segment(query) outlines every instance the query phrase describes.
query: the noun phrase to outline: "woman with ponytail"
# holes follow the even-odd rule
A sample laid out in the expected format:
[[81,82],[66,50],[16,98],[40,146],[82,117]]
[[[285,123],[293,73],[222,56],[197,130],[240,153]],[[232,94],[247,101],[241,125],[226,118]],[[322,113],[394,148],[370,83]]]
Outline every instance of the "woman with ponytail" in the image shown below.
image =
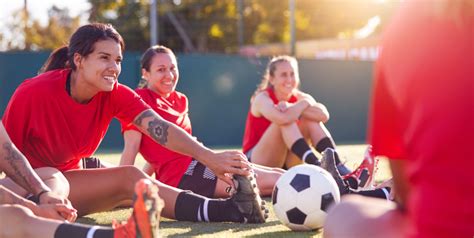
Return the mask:
[[[163,216],[180,220],[205,221],[265,222],[265,210],[261,208],[261,202],[250,167],[244,155],[237,151],[215,152],[194,140],[191,136],[179,127],[165,120],[151,109],[134,91],[118,82],[121,70],[122,54],[124,47],[123,38],[110,24],[93,23],[78,28],[71,37],[68,45],[53,52],[44,66],[40,75],[26,80],[17,88],[4,113],[3,122],[8,133],[15,144],[30,162],[33,168],[51,166],[63,172],[70,185],[70,200],[80,216],[96,212],[110,210],[133,199],[135,182],[150,177],[133,166],[85,170],[80,167],[81,158],[91,156],[98,147],[105,134],[112,119],[116,118],[124,124],[132,124],[145,134],[164,147],[193,157],[211,169],[217,177],[237,188],[236,192],[231,198],[224,200],[215,200],[200,196],[188,191],[183,191],[154,180],[153,181],[159,188],[159,195],[165,202]],[[204,203],[206,217],[201,217]],[[229,212],[223,214],[218,212],[224,208]]]

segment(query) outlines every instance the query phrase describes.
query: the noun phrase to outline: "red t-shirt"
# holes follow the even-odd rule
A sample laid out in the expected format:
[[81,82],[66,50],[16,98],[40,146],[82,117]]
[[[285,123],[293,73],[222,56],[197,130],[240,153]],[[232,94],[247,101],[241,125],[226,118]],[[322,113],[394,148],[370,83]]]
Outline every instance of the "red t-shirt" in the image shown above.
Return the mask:
[[63,171],[80,168],[79,163],[81,158],[91,156],[98,147],[106,132],[111,120],[115,117],[124,122],[131,122],[140,113],[149,108],[140,98],[137,94],[127,87],[119,84],[110,92],[101,92],[94,96],[88,104],[80,104],[74,101],[68,94],[65,87],[67,76],[71,70],[54,70],[24,81],[17,89],[11,98],[3,117],[3,123],[13,142],[26,157],[34,168],[50,166]]
[[[242,147],[243,153],[246,153],[254,147],[258,142],[272,122],[263,116],[256,117],[252,114],[250,108],[249,110],[246,122],[245,130],[243,138],[243,145]],[[267,88],[266,91],[269,95],[274,104],[277,105],[279,102],[275,95],[274,90],[270,88]],[[290,103],[294,103],[298,100],[296,96],[292,95],[288,101]]]
[[[146,161],[151,164],[155,171],[155,175],[158,180],[171,186],[177,187],[182,177],[192,160],[191,157],[175,152],[168,149],[157,143],[147,136],[142,136],[142,138],[139,151]],[[161,96],[148,89],[136,89],[136,93],[140,95],[145,102],[155,111],[166,120],[177,125],[192,135],[191,122],[188,115],[188,99],[184,94],[174,91],[167,99]],[[123,123],[122,125],[123,131],[132,129],[137,131],[139,130],[130,124],[128,125]]]
[[383,39],[381,54],[376,66],[371,121],[369,133],[369,143],[373,145],[374,155],[383,155],[393,159],[406,160],[408,177],[411,188],[411,193],[408,199],[408,213],[413,225],[410,235],[414,237],[474,237],[474,178],[471,171],[474,167],[474,35],[474,17],[461,23],[439,16],[431,17],[426,14],[427,7],[431,5],[420,1],[405,4],[400,13],[395,16]]

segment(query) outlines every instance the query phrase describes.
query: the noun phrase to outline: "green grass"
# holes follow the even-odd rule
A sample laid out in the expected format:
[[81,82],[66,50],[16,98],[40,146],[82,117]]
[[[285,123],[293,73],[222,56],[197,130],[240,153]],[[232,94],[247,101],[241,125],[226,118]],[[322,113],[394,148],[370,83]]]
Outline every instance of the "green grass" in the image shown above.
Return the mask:
[[[183,222],[162,218],[160,225],[160,234],[167,237],[172,236],[179,237],[184,236],[227,237],[242,237],[246,236],[259,237],[321,237],[322,231],[302,232],[293,232],[288,228],[280,223],[273,212],[271,205],[270,198],[264,198],[267,202],[268,207],[270,211],[270,216],[266,223],[257,225],[253,224],[223,223],[203,223]],[[94,214],[78,219],[78,223],[95,224],[110,226],[113,219],[120,221],[126,220],[131,215],[131,209],[121,209],[113,211]],[[366,145],[342,145],[337,148],[342,159],[351,168],[355,168],[363,157]],[[382,159],[379,163],[376,181],[381,181],[391,177],[387,161]],[[96,156],[113,164],[117,164],[120,157],[120,153],[105,153],[103,154],[97,154]],[[138,158],[137,163],[140,167],[144,162],[143,158]]]

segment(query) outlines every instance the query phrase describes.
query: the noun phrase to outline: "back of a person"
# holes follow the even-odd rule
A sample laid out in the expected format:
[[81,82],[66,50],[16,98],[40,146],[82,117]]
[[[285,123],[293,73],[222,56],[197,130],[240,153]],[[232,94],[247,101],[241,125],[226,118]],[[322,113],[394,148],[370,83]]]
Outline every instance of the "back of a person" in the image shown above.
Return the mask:
[[387,87],[402,115],[398,115],[400,130],[403,136],[402,147],[408,163],[408,177],[412,186],[410,200],[408,206],[414,222],[418,228],[418,237],[472,237],[474,233],[474,181],[469,169],[474,167],[474,154],[472,148],[474,141],[474,20],[473,13],[465,18],[453,15],[434,15],[426,12],[431,10],[426,2],[415,1],[405,5],[408,9],[394,19],[395,24],[388,31],[384,42],[381,63],[386,79]]

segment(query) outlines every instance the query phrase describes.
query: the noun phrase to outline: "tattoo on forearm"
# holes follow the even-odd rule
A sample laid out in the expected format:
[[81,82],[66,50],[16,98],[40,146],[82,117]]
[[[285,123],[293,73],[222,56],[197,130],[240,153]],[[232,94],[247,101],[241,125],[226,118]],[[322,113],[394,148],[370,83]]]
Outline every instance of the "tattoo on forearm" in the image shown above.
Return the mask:
[[155,116],[154,115],[154,114],[151,110],[147,110],[145,111],[138,116],[139,117],[135,119],[134,123],[139,126],[141,126],[142,123],[144,118],[151,117]]
[[28,172],[28,163],[24,157],[14,148],[12,144],[7,142],[2,145],[5,152],[4,155],[4,159],[7,163],[7,167],[3,168],[8,177],[28,191],[33,192],[34,190],[31,181],[34,181],[33,175],[33,171]]
[[161,145],[165,145],[167,141],[169,125],[164,121],[163,120],[159,120],[155,118],[148,123],[148,127],[147,129],[150,134],[151,137]]
[[142,124],[145,118],[151,118],[151,121],[149,121],[147,126],[146,129],[148,132],[150,137],[151,137],[157,142],[162,145],[166,144],[168,140],[168,130],[169,126],[167,122],[163,120],[157,119],[153,111],[149,110],[142,112],[134,122],[136,126],[142,127]]

